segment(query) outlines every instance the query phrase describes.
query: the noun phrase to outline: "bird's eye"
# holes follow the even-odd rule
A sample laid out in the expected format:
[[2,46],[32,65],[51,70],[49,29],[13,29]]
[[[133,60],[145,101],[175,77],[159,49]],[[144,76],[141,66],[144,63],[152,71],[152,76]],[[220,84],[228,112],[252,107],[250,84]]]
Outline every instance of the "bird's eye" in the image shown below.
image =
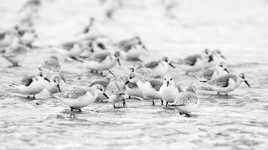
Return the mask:
[[174,80],[172,79],[174,78],[170,78],[170,81]]

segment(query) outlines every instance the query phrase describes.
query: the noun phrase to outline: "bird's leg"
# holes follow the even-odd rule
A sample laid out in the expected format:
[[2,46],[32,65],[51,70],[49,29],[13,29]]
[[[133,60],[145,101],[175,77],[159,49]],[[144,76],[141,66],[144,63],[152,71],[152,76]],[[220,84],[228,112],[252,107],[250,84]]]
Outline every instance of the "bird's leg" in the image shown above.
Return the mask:
[[115,110],[116,108],[116,106],[114,102],[113,107]]
[[126,105],[126,101],[127,100],[123,99],[123,106],[125,109]]
[[34,101],[36,98],[34,94],[32,98]]
[[166,107],[168,107],[168,102],[166,100]]
[[76,110],[78,110],[78,112],[82,112],[82,110],[80,108]]
[[70,111],[73,112],[74,110],[74,108],[72,107],[70,107]]
[[155,102],[156,101],[152,100],[152,106],[155,106]]
[[163,105],[164,101],[162,99],[161,101],[161,105]]

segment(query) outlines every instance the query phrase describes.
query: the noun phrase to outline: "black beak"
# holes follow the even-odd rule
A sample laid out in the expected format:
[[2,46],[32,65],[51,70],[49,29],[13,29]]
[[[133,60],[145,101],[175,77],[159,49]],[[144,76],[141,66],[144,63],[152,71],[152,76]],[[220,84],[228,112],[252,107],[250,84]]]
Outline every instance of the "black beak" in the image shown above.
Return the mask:
[[176,68],[175,67],[172,63],[168,63],[170,67],[171,66],[172,68]]
[[246,80],[244,80],[245,84],[249,87],[251,87],[248,81]]
[[46,77],[44,77],[44,81],[45,80],[49,82],[51,81]]
[[117,62],[120,67],[121,65],[121,63],[119,58],[117,58]]
[[125,83],[125,85],[129,84],[130,82],[128,79]]
[[228,73],[230,73],[228,69],[226,68],[224,68],[224,72],[225,71]]
[[109,98],[109,96],[105,93],[103,93],[103,97],[104,95],[108,100]]
[[169,86],[169,83],[171,82],[167,81],[167,86]]
[[220,55],[221,58],[226,59],[226,57],[222,55]]
[[62,92],[59,84],[57,84],[58,91],[61,92]]

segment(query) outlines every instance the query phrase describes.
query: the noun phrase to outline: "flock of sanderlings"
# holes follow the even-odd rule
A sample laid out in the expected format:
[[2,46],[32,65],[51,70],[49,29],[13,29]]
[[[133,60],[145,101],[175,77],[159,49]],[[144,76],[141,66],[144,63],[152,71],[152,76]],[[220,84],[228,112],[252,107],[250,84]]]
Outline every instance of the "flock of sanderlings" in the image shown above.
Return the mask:
[[[72,112],[80,112],[82,108],[96,102],[111,103],[115,109],[126,108],[126,100],[149,100],[153,106],[159,101],[163,108],[169,108],[179,110],[180,114],[189,118],[194,110],[198,109],[199,100],[197,90],[209,91],[213,91],[219,95],[226,95],[239,87],[243,82],[250,87],[243,73],[237,74],[229,69],[224,55],[217,49],[213,50],[207,49],[203,50],[200,54],[196,54],[183,58],[170,60],[168,57],[163,57],[157,60],[149,60],[150,49],[146,47],[140,36],[136,36],[131,38],[120,41],[111,41],[106,37],[90,34],[96,20],[91,16],[88,24],[81,32],[82,37],[75,41],[70,41],[62,44],[46,47],[61,55],[48,57],[37,69],[39,73],[32,76],[23,77],[21,83],[10,83],[9,85],[13,93],[24,95],[29,99],[33,99],[44,90],[48,91],[49,95],[54,98],[61,100],[65,105],[69,106]],[[16,25],[9,30],[4,31],[0,33],[0,44],[1,56],[10,63],[12,68],[21,66],[16,57],[23,54],[24,51],[30,51],[33,49],[39,49],[34,44],[38,36],[37,32],[34,27],[34,21],[42,4],[40,0],[30,0],[23,6],[19,12],[22,16]],[[88,86],[77,86],[70,84],[62,72],[61,63],[80,63],[86,68],[85,72],[89,72],[91,78],[88,77]],[[185,72],[185,76],[189,76],[192,82],[187,86],[183,88],[181,84],[176,81],[174,71],[178,70]],[[106,15],[110,19],[115,8],[107,9]]]

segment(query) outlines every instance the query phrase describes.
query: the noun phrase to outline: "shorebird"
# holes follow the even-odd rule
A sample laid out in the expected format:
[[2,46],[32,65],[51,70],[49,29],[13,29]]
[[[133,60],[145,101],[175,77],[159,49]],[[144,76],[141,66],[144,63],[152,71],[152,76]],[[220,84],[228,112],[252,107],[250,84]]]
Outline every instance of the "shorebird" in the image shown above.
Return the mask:
[[[175,66],[169,61],[168,57],[164,57],[160,60],[156,61],[152,61],[144,64],[144,69],[149,71],[150,76],[157,77],[161,77],[165,75],[169,70],[170,67],[175,68]],[[142,67],[141,69],[143,69]]]
[[129,78],[132,82],[137,84],[137,88],[142,92],[142,95],[143,99],[150,100],[152,100],[152,104],[154,107],[155,103],[155,100],[161,100],[161,105],[163,105],[163,101],[159,92],[160,88],[162,85],[163,84],[161,80],[152,78],[147,78],[146,76],[140,75],[139,74],[135,72],[135,68],[131,67],[130,69]]
[[143,96],[141,89],[138,87],[137,82],[137,78],[136,80],[135,75],[136,74],[132,73],[131,74],[130,73],[126,82],[125,83],[125,87],[124,85],[125,91],[125,95],[126,93],[129,97],[129,99],[133,98],[138,99],[142,98]]
[[61,87],[65,85],[63,84],[64,82],[60,76],[55,76],[51,78],[46,86],[46,88],[45,88],[48,92],[51,97],[55,94],[58,93],[60,93],[62,91],[61,88]]
[[174,103],[174,102],[176,99],[179,93],[180,92],[182,91],[179,85],[176,85],[173,78],[171,77],[166,75],[163,80],[163,85],[161,86],[159,91],[162,98],[166,103],[166,108],[168,105],[168,103]]
[[195,66],[196,64],[200,64],[198,63],[205,61],[203,60],[207,58],[206,57],[212,52],[208,49],[206,49],[200,54],[194,54],[178,60],[177,63],[182,65]]
[[[37,75],[39,76],[33,76],[27,77],[22,80],[22,84],[17,84],[13,83],[10,85],[13,89],[12,88],[12,92],[25,95],[29,98],[35,99],[35,96],[40,93],[41,93],[48,83],[49,81],[48,79],[42,76],[42,74]],[[31,96],[33,97],[30,97]]]
[[152,104],[154,107],[155,103],[155,100],[161,100],[161,105],[163,105],[163,101],[161,96],[159,92],[159,90],[162,84],[162,82],[155,79],[156,80],[146,81],[140,81],[142,80],[137,81],[138,88],[142,91],[143,99],[152,100]]
[[[124,93],[120,92],[120,93],[109,96],[108,97],[108,101],[112,103],[113,105],[113,107],[114,109],[119,108],[125,108],[126,107],[126,103],[127,95]],[[118,106],[115,105],[118,103],[122,102],[123,107],[122,105],[122,107]]]
[[[84,62],[78,57],[84,52],[85,48],[82,48],[80,44],[78,43],[73,43],[73,47],[68,51],[67,51],[64,49],[54,47],[54,49],[58,50],[61,53],[65,59],[69,59],[67,58],[74,60],[82,62]],[[70,46],[69,44],[68,46]]]
[[128,39],[120,41],[117,45],[118,48],[123,51],[127,52],[132,49],[132,47],[139,45],[144,49],[147,50],[147,49],[139,36],[135,36],[135,37]]
[[219,77],[202,84],[201,85],[201,89],[212,91],[216,91],[218,95],[223,95],[221,94],[228,95],[228,93],[233,91],[239,87],[242,82],[244,82],[249,88],[250,86],[250,85],[246,79],[244,73],[240,73],[238,76],[234,74],[229,74],[223,75]]
[[199,80],[203,82],[207,82],[208,81],[216,78],[222,75],[229,74],[230,72],[225,63],[222,62],[216,65],[214,66],[216,67],[212,67],[205,70],[201,70],[201,71],[197,73],[197,78],[199,78]]
[[81,108],[85,107],[95,102],[96,99],[100,93],[104,95],[105,97],[109,98],[102,87],[97,85],[94,86],[90,88],[79,88],[75,87],[69,90],[63,91],[61,91],[63,92],[56,97],[62,101],[62,102],[70,107],[71,111],[81,111]]
[[144,44],[141,40],[139,36],[135,36],[135,37],[125,40],[119,42],[117,46],[121,51],[120,52],[125,60],[134,61],[141,61],[141,56],[145,56],[148,51]]
[[104,72],[102,71],[109,71],[111,73],[110,69],[114,67],[116,64],[117,62],[119,66],[120,64],[121,66],[119,55],[121,55],[117,52],[116,52],[112,55],[108,55],[104,60],[100,62],[95,60],[85,61],[85,65],[91,72],[102,73]]
[[175,106],[179,111],[181,116],[183,114],[187,117],[191,117],[191,112],[196,110],[199,103],[199,99],[197,95],[196,90],[197,90],[195,86],[191,85],[184,91],[179,93],[174,103],[169,106]]

